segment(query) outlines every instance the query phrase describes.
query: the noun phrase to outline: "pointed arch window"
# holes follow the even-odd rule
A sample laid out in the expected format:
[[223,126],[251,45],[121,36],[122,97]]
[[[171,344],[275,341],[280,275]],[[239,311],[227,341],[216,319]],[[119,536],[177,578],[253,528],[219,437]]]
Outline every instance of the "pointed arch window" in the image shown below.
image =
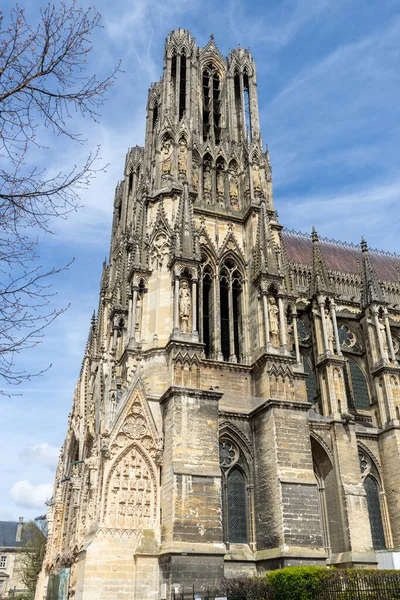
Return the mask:
[[199,341],[205,344],[204,351],[206,358],[211,358],[213,349],[212,337],[213,325],[213,305],[214,283],[214,271],[210,263],[207,258],[204,258],[200,266],[199,291],[198,297],[199,307]]
[[244,71],[243,78],[243,87],[244,103],[245,115],[246,127],[247,139],[251,144],[252,139],[251,118],[250,95],[249,77],[246,71]]
[[186,67],[187,61],[185,51],[183,50],[180,57],[180,80],[179,87],[180,85],[179,92],[179,121],[184,117],[186,109],[186,81],[187,65]]
[[234,87],[235,109],[236,119],[237,139],[240,139],[241,123],[241,94],[240,77],[239,72],[235,69],[234,78]]
[[382,492],[381,482],[378,470],[372,459],[366,452],[359,448],[359,459],[361,474],[366,494],[368,513],[370,523],[373,546],[375,550],[381,550],[387,547],[385,531],[385,525],[383,517],[384,499]]
[[155,101],[153,106],[152,125],[152,131],[154,131],[156,127],[158,119],[158,105],[157,101]]
[[317,397],[317,383],[314,370],[310,360],[307,356],[303,354],[303,363],[304,371],[307,375],[306,379],[306,383],[307,399],[311,404],[315,404]]
[[227,258],[222,265],[220,269],[220,314],[221,336],[221,349],[224,361],[233,362],[241,362],[242,358],[243,339],[242,338],[242,296],[243,282],[241,274],[235,263],[231,258]]
[[229,440],[221,440],[220,445],[220,464],[222,472],[222,506],[224,529],[224,541],[230,543],[248,543],[248,511],[247,488],[246,476],[241,465],[242,459],[239,450],[235,444]]
[[216,144],[220,144],[222,107],[221,100],[221,80],[219,72],[213,64],[209,63],[203,71],[203,76],[202,80],[203,88],[203,140],[213,137]]
[[349,407],[355,410],[370,410],[370,404],[367,380],[364,374],[356,362],[352,359],[348,358],[343,370],[344,372],[344,379],[347,399]]

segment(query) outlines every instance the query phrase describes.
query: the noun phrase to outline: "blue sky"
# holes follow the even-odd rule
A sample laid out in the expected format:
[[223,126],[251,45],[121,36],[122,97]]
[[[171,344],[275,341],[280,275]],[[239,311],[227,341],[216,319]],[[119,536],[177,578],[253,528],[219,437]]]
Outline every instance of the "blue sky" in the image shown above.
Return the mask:
[[[282,225],[309,232],[313,223],[321,235],[358,243],[362,234],[371,246],[399,253],[400,145],[400,0],[266,0],[255,2],[240,0],[119,0],[118,4],[102,1],[95,4],[103,16],[104,28],[96,33],[91,61],[97,74],[106,73],[122,58],[125,73],[120,75],[110,94],[98,125],[77,118],[76,127],[89,139],[86,149],[40,132],[50,149],[40,159],[50,171],[76,162],[100,142],[102,158],[109,166],[81,196],[82,208],[67,219],[53,224],[55,234],[40,238],[41,263],[49,267],[63,264],[75,257],[73,265],[54,282],[58,292],[53,305],[61,307],[71,303],[71,308],[50,327],[41,346],[21,357],[20,366],[32,372],[53,364],[43,376],[21,386],[20,396],[0,397],[0,519],[30,518],[44,512],[43,501],[50,496],[54,471],[65,432],[92,312],[97,306],[102,260],[108,255],[113,196],[116,183],[121,178],[127,147],[144,142],[145,109],[148,86],[162,75],[163,44],[168,31],[178,27],[190,29],[200,47],[206,44],[212,32],[223,55],[240,44],[251,49],[256,61],[263,142],[269,144],[273,173],[275,205]],[[41,4],[24,3],[32,19]],[[7,1],[1,5],[4,10],[12,4]]]

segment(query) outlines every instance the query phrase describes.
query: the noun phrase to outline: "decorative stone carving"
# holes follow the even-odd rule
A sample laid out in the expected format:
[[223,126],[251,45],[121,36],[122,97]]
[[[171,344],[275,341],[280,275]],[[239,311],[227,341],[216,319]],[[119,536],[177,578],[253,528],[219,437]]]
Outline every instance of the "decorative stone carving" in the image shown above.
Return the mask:
[[253,188],[255,197],[259,197],[261,194],[261,181],[260,168],[258,162],[255,161],[253,165]]
[[217,168],[217,182],[216,180],[217,188],[217,197],[218,201],[221,206],[224,206],[225,202],[225,182],[224,173],[222,169],[223,168]]
[[328,342],[328,347],[331,353],[334,353],[334,331],[332,321],[329,312],[329,311],[326,307],[325,312],[325,319],[326,327]]
[[388,359],[389,354],[388,351],[389,353],[388,347],[389,349],[388,342],[386,332],[385,324],[383,318],[379,318],[379,327],[382,343],[383,353],[383,357],[381,358]]
[[211,166],[209,162],[205,162],[204,166],[203,185],[203,197],[207,204],[211,204],[212,186],[212,181]]
[[189,332],[189,320],[191,312],[191,296],[187,280],[182,280],[179,293],[179,307],[180,327],[181,331],[185,333]]
[[236,209],[238,208],[238,178],[236,165],[231,165],[229,171],[229,195],[231,208]]
[[172,162],[171,160],[173,148],[171,139],[167,136],[163,141],[161,149],[162,174],[162,179],[169,179],[171,176],[172,166]]
[[269,300],[268,313],[269,311],[269,322],[270,336],[271,342],[274,347],[279,347],[279,325],[278,316],[279,310],[276,304],[275,298],[271,297]]
[[197,193],[198,192],[199,180],[199,162],[197,157],[193,155],[192,164],[192,185],[193,191]]
[[85,460],[85,465],[89,472],[89,486],[91,490],[96,489],[97,485],[98,477],[99,461],[99,457],[96,449],[93,453],[94,454]]
[[183,179],[186,179],[187,171],[187,147],[185,138],[182,137],[179,141],[178,163],[178,167],[179,177]]
[[137,332],[139,334],[140,334],[142,318],[143,298],[143,294],[138,292],[136,304],[135,319],[135,336]]
[[144,529],[151,527],[154,522],[156,514],[156,483],[153,470],[136,444],[116,463],[109,476],[106,521],[110,527]]

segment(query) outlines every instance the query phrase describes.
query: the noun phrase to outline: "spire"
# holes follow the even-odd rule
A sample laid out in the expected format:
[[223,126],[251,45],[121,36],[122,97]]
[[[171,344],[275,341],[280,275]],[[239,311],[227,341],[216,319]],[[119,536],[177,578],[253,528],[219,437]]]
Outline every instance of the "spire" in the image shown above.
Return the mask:
[[362,275],[361,307],[365,308],[370,304],[375,302],[380,304],[385,303],[385,299],[384,292],[380,284],[369,255],[368,244],[362,236],[361,241],[361,247],[363,260]]
[[324,258],[320,248],[319,237],[314,226],[312,228],[311,238],[313,245],[312,272],[311,277],[310,291],[311,297],[320,293],[324,294],[328,294],[332,293],[332,287],[328,277],[327,270]]
[[255,278],[262,274],[279,275],[279,267],[276,253],[272,239],[268,218],[265,198],[261,198],[258,224],[257,237],[255,247],[253,251],[253,277]]
[[178,209],[175,225],[175,234],[174,232],[175,241],[174,248],[175,258],[182,258],[190,260],[200,260],[200,255],[197,231],[195,229],[193,215],[192,202],[190,199],[188,189],[188,185],[185,181]]

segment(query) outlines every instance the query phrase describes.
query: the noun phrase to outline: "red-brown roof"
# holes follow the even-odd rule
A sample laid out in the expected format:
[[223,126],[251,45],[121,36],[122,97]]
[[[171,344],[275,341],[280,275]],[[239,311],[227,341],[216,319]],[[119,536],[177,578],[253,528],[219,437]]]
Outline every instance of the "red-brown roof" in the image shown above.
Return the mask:
[[[361,248],[344,243],[343,244],[320,239],[320,246],[327,268],[331,270],[355,274],[360,272],[359,266],[362,262],[362,255]],[[287,254],[290,262],[312,265],[312,242],[310,237],[285,230],[283,232],[283,238]],[[381,280],[390,281],[399,282],[400,264],[400,256],[392,255],[386,253],[370,250],[369,255],[378,277]]]

